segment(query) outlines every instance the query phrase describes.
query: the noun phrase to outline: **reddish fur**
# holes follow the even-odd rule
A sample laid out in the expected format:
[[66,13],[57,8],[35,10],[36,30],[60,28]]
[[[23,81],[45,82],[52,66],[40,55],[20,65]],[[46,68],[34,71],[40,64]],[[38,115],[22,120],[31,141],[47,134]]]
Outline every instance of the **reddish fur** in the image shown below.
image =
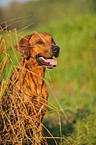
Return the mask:
[[[19,140],[22,144],[22,139],[28,141],[29,141],[25,135],[26,133],[29,137],[33,138],[37,137],[39,139],[33,139],[33,141],[30,141],[31,143],[40,144],[41,140],[39,137],[42,137],[42,125],[43,117],[46,111],[47,107],[48,92],[44,81],[45,68],[44,67],[39,65],[35,58],[38,53],[39,53],[44,57],[49,58],[51,53],[51,49],[54,44],[55,46],[55,43],[51,41],[52,37],[47,33],[36,33],[21,39],[17,45],[15,47],[21,54],[22,55],[17,66],[10,77],[10,78],[9,82],[2,99],[1,105],[1,109],[3,113],[1,114],[1,140],[5,142],[6,145],[6,140],[14,141],[15,142]],[[14,126],[14,131],[11,129],[13,128],[9,125],[10,123],[6,118],[7,114],[7,118],[11,121],[12,126]],[[39,45],[35,43],[42,40],[44,43]],[[25,130],[25,133],[22,132],[22,130]],[[12,130],[14,132],[11,135]],[[5,116],[4,112],[6,112]],[[32,125],[31,127],[28,125]],[[32,129],[33,126],[33,131]],[[17,139],[16,137],[17,134]]]

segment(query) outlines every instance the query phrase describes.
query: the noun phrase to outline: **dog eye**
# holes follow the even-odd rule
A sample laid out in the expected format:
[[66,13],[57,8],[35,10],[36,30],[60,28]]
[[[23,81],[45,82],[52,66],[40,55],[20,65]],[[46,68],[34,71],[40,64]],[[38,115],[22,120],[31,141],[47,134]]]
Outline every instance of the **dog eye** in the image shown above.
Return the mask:
[[42,41],[38,41],[38,42],[35,43],[37,44],[43,44],[43,42]]

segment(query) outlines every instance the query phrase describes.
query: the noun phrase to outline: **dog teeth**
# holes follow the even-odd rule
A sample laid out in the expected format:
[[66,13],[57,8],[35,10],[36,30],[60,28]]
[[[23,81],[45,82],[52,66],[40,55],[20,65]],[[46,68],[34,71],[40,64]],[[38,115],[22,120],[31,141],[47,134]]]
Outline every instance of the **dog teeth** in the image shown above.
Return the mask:
[[44,61],[45,61],[44,57],[40,57],[41,60]]
[[42,60],[45,60],[44,57],[41,57]]

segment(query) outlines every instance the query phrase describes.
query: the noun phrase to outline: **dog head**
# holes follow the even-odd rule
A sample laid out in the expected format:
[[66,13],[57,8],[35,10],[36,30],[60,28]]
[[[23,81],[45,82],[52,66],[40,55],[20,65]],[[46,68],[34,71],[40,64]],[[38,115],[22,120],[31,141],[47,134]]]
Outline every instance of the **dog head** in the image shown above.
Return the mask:
[[44,67],[52,68],[56,66],[57,64],[57,60],[56,62],[53,58],[54,55],[54,57],[58,57],[59,55],[60,48],[58,47],[51,36],[47,33],[34,33],[34,34],[26,36],[27,37],[22,38],[19,42],[19,43],[16,44],[15,47],[21,54],[22,55],[27,59],[30,59],[30,57],[35,58],[38,63],[38,64],[43,66]]

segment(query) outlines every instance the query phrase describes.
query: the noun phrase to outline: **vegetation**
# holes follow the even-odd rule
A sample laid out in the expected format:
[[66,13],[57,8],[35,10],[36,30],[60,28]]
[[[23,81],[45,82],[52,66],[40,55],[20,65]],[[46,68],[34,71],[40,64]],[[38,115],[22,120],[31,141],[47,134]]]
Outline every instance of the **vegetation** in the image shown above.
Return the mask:
[[[58,63],[57,68],[51,70],[47,70],[46,79],[49,83],[48,87],[49,91],[49,102],[47,112],[44,119],[44,123],[45,127],[49,130],[54,137],[58,144],[59,145],[63,144],[66,145],[96,145],[96,4],[95,0],[71,0],[67,1],[63,0],[58,1],[54,0],[46,0],[46,2],[43,0],[42,1],[29,3],[27,5],[23,4],[22,9],[19,9],[17,15],[14,15],[17,17],[21,10],[21,16],[32,14],[32,16],[27,17],[23,19],[13,20],[17,21],[20,20],[22,25],[21,26],[18,22],[16,26],[18,30],[24,27],[23,23],[25,22],[26,26],[34,22],[35,24],[30,27],[20,31],[21,30],[16,31],[16,30],[7,31],[5,28],[6,24],[3,23],[0,36],[0,40],[1,42],[0,47],[3,54],[1,58],[2,64],[1,74],[2,72],[1,83],[1,93],[3,94],[5,88],[8,81],[9,76],[12,71],[17,63],[20,56],[13,48],[14,44],[22,37],[26,35],[30,34],[36,31],[41,32],[45,31],[51,34],[61,49],[59,58],[57,59]],[[51,139],[49,132],[44,129],[44,135],[49,137],[48,142],[50,144],[56,144],[53,139]],[[13,22],[9,21],[7,24],[7,27],[10,22],[11,26],[8,29],[12,28]],[[17,12],[16,8],[11,10],[12,14]],[[27,11],[25,13],[25,7]],[[4,32],[3,27],[5,30]]]

